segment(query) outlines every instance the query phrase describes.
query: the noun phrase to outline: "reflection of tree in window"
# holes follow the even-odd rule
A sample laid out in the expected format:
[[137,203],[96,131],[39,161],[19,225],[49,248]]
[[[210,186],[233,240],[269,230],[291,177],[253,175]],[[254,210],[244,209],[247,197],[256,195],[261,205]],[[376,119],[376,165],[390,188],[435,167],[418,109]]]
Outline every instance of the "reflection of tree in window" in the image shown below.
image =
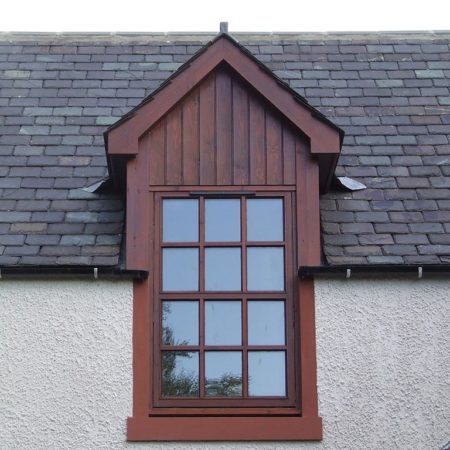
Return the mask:
[[162,340],[164,344],[169,345],[176,345],[174,341],[174,333],[172,328],[167,325],[168,319],[170,315],[172,309],[170,304],[167,302],[163,302],[162,307],[162,314],[163,324],[166,324],[163,326],[162,335]]
[[207,396],[225,397],[238,396],[242,396],[242,377],[234,375],[231,373],[226,373],[218,379],[208,379],[205,387]]
[[[199,392],[198,373],[194,370],[183,367],[183,360],[187,359],[190,360],[199,358],[196,353],[185,351],[180,351],[174,352],[164,352],[163,357],[163,394],[166,396],[198,396]],[[167,325],[168,317],[171,312],[171,304],[168,302],[164,302],[162,307],[163,321],[166,325],[163,327],[162,334],[163,343],[167,345],[176,345],[180,346],[189,345],[186,340],[175,342],[173,329]]]
[[[178,351],[176,352],[164,352],[163,357],[163,369],[162,373],[163,377],[163,395],[168,397],[173,396],[199,396],[198,367],[198,356],[197,352]],[[191,366],[195,366],[196,363],[197,369],[189,367]],[[187,367],[183,366],[187,363]]]

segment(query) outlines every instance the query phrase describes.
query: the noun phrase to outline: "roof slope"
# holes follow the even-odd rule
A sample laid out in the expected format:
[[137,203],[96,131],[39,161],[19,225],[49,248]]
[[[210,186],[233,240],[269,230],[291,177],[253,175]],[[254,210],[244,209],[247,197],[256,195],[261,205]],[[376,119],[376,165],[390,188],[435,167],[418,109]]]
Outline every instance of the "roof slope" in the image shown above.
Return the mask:
[[[365,263],[450,263],[450,48],[450,33],[365,34],[234,35],[242,44],[295,90],[346,132],[337,172],[365,183],[368,189],[356,192],[330,192],[321,200],[324,251],[330,264]],[[106,175],[106,163],[102,134],[104,130],[134,107],[214,36],[207,35],[104,35],[2,34],[0,38],[0,265],[23,264],[117,264],[123,220],[122,200],[111,194],[90,193],[80,189]]]

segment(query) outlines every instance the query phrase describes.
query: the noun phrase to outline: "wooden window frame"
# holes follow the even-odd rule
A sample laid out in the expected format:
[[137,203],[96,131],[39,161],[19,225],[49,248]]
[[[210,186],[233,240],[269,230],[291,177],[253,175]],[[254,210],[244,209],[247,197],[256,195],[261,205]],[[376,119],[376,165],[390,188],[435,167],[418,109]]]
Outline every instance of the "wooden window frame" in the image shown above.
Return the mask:
[[[286,282],[286,289],[291,283],[295,331],[294,359],[295,365],[295,380],[290,380],[289,387],[295,386],[295,396],[289,398],[289,404],[281,407],[278,400],[274,405],[268,404],[267,399],[259,399],[246,406],[241,399],[240,404],[226,400],[228,406],[199,404],[180,408],[178,400],[171,404],[155,401],[154,388],[155,347],[155,323],[158,330],[159,317],[155,315],[154,299],[159,299],[158,285],[154,279],[159,276],[159,262],[152,267],[154,275],[143,281],[134,281],[133,318],[133,416],[128,419],[128,440],[133,441],[206,441],[320,440],[322,436],[322,419],[318,416],[316,381],[314,303],[314,288],[312,279],[301,280],[296,277],[296,270],[298,266],[296,229],[299,216],[295,187],[283,186],[248,186],[248,191],[263,197],[285,197],[285,211],[291,209],[289,224],[285,223],[286,242],[285,251],[286,275],[292,271],[292,283]],[[148,202],[149,225],[148,251],[159,258],[159,240],[160,227],[153,213],[159,207],[161,196],[170,197],[185,196],[191,193],[210,193],[233,195],[242,195],[245,187],[212,188],[183,186],[175,191],[167,187],[160,189],[154,187],[150,190]],[[287,251],[287,232],[292,236],[292,251]],[[289,254],[293,255],[290,264],[286,263]]]
[[[242,193],[231,196],[227,193],[218,194],[201,192],[197,193],[175,193],[157,194],[155,200],[155,211],[156,233],[154,258],[160,261],[155,269],[154,298],[154,314],[157,319],[154,323],[153,351],[156,356],[161,351],[175,351],[171,346],[161,346],[161,312],[160,305],[162,300],[184,300],[188,299],[199,300],[200,312],[203,311],[205,300],[242,300],[244,313],[248,301],[266,298],[284,300],[286,310],[286,344],[281,346],[262,345],[253,347],[243,342],[241,346],[207,346],[200,341],[199,345],[180,348],[185,351],[215,351],[241,351],[245,353],[252,350],[281,350],[286,352],[287,396],[284,398],[250,398],[246,395],[248,390],[245,364],[243,364],[243,398],[230,398],[226,399],[212,398],[179,398],[163,399],[159,394],[161,386],[161,368],[159,356],[155,360],[153,378],[153,414],[171,414],[170,408],[182,406],[186,414],[198,414],[198,407],[208,407],[208,415],[240,414],[240,408],[253,408],[254,415],[263,415],[280,413],[276,407],[299,407],[295,394],[294,365],[294,339],[295,331],[291,325],[295,322],[293,318],[293,281],[296,276],[293,263],[293,248],[292,215],[291,210],[292,198],[289,193],[255,192],[250,194]],[[283,247],[285,272],[283,291],[249,291],[246,287],[247,270],[246,265],[246,249],[254,247]],[[195,248],[199,248],[199,290],[191,292],[165,292],[161,289],[162,283],[162,258],[162,248]],[[199,198],[199,238],[198,242],[180,243],[175,242],[165,243],[161,239],[162,223],[162,202],[166,199],[182,199]],[[243,228],[246,224],[246,199],[282,198],[283,202],[283,229],[284,239],[280,241],[248,241]],[[205,290],[204,249],[217,247],[236,248],[241,249],[241,290],[233,292],[227,291],[209,291]],[[204,240],[205,199],[240,199],[241,227],[242,240],[230,242],[208,242]],[[200,362],[200,392],[204,391],[204,366]],[[242,316],[243,331],[241,335],[245,338],[247,330],[246,317]],[[204,319],[200,319],[200,336],[204,331]],[[248,359],[244,355],[244,363]]]

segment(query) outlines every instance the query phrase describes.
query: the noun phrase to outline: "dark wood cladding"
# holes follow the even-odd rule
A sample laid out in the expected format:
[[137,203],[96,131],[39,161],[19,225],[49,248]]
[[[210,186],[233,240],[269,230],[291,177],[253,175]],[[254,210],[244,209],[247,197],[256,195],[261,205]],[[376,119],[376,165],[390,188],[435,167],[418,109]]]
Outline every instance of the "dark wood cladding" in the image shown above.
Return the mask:
[[149,157],[149,186],[214,185],[292,185],[296,183],[296,140],[305,141],[302,136],[294,132],[289,122],[245,83],[229,70],[223,67],[210,74],[139,140],[139,146]]

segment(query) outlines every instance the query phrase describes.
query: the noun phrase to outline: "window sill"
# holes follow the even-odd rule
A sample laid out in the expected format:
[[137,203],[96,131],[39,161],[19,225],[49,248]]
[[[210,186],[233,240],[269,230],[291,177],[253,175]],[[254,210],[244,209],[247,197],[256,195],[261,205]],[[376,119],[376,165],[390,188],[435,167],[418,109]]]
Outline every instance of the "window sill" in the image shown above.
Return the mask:
[[127,441],[288,441],[313,440],[317,441],[322,439],[322,419],[318,417],[210,417],[162,417],[128,418]]

